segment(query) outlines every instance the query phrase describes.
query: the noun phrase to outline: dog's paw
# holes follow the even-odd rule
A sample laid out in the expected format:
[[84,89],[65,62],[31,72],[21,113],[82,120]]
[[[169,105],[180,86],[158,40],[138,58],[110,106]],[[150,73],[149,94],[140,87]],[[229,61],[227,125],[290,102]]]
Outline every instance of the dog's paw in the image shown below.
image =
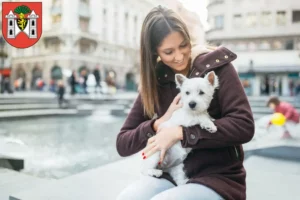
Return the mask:
[[162,176],[163,172],[162,170],[156,169],[148,169],[147,174],[150,176],[158,177]]
[[212,126],[210,127],[206,127],[206,130],[210,132],[211,133],[215,133],[217,131],[217,127],[216,126]]

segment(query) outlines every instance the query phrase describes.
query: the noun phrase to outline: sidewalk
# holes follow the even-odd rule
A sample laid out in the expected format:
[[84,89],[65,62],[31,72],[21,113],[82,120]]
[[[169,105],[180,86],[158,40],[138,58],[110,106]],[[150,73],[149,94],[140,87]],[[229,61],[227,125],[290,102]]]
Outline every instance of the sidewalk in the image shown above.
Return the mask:
[[[139,161],[137,156],[133,156],[114,163],[113,163],[59,180],[41,184],[37,184],[30,189],[18,192],[14,192],[12,195],[17,198],[24,200],[42,200],[46,199],[51,200],[63,200],[86,199],[92,199],[115,200],[118,194],[127,186],[139,178]],[[247,171],[247,200],[261,200],[270,199],[274,200],[291,199],[295,199],[300,196],[300,192],[298,188],[300,180],[299,162],[291,162],[256,156],[254,156],[245,161],[245,167]],[[32,180],[31,183],[37,180]]]

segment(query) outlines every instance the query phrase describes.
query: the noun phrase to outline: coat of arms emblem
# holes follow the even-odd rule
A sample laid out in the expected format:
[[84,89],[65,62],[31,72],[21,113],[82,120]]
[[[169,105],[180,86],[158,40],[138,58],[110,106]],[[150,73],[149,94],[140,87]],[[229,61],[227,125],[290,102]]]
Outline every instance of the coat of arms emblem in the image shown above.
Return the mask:
[[33,45],[40,39],[42,32],[42,2],[2,2],[2,32],[3,36],[8,43],[13,46],[17,48],[27,48]]

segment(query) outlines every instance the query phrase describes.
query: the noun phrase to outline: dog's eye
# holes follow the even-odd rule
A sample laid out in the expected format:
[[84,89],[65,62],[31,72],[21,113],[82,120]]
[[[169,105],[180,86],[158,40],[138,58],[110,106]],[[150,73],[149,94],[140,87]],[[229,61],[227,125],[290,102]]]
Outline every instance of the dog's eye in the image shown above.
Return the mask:
[[191,93],[187,91],[186,94],[187,95],[189,95]]
[[202,95],[205,93],[202,91],[200,91],[199,94]]

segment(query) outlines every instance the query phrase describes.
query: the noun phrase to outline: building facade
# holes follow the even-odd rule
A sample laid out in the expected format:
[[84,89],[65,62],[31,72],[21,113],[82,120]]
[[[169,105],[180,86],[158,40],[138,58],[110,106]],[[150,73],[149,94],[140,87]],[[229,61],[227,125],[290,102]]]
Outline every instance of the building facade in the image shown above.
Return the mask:
[[12,73],[12,81],[21,77],[26,81],[27,88],[32,88],[38,78],[42,78],[48,85],[51,81],[66,78],[74,70],[79,74],[82,69],[91,72],[96,66],[100,66],[103,80],[108,74],[112,75],[118,85],[123,87],[127,73],[135,74],[136,68],[138,64],[138,47],[141,24],[145,14],[153,6],[146,1],[131,0],[127,1],[115,0],[110,1],[102,0],[51,0],[47,1],[43,1],[43,33],[41,38],[38,43],[31,47],[26,49],[12,49],[11,55]]
[[263,95],[281,95],[286,96],[295,95],[296,85],[300,83],[300,1],[288,0],[284,1],[278,0],[209,0],[208,8],[208,18],[210,29],[206,34],[206,38],[211,44],[224,46],[236,53],[238,57],[233,63],[239,74],[247,94],[256,96]]
[[197,32],[195,27],[198,27],[201,33],[199,38],[203,38],[204,33],[200,21],[197,21],[196,16],[183,8],[181,4],[176,1],[138,0],[113,0],[109,1],[105,0],[49,0],[43,2],[43,31],[42,36],[38,42],[32,47],[25,49],[21,49],[11,48],[9,55],[10,64],[12,71],[11,82],[20,78],[26,81],[26,88],[30,89],[34,88],[38,79],[43,79],[47,85],[54,81],[61,79],[67,80],[73,70],[75,70],[79,76],[82,69],[84,69],[91,73],[96,66],[100,66],[102,80],[106,80],[107,76],[112,76],[118,86],[124,87],[129,78],[133,82],[138,82],[139,60],[139,52],[140,34],[143,21],[146,15],[153,7],[161,4],[171,8],[175,5],[179,15],[182,15],[192,33]]

